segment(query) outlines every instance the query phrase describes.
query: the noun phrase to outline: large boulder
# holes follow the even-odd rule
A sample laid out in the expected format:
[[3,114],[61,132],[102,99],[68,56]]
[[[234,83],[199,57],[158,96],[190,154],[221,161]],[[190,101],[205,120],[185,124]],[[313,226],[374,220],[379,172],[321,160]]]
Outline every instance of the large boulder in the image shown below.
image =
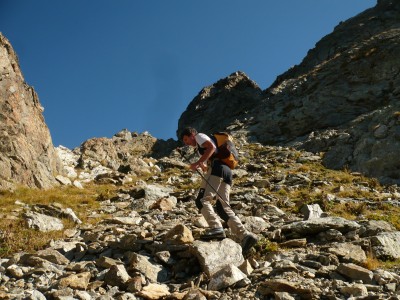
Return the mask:
[[8,40],[0,33],[0,189],[13,188],[16,184],[20,184],[30,187],[49,188],[58,183],[54,176],[62,171],[61,163],[54,149],[50,133],[43,116],[43,108],[40,103],[38,96],[33,88],[26,83],[20,69],[17,56]]

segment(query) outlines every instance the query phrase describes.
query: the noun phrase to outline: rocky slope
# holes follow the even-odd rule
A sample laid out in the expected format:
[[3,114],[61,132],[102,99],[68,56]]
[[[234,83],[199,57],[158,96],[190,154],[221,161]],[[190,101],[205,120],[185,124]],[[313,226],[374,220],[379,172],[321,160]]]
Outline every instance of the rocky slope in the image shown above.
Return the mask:
[[[373,259],[390,260],[400,259],[400,230],[384,220],[384,215],[366,218],[368,210],[378,213],[383,205],[394,206],[399,205],[400,191],[397,187],[382,188],[358,175],[330,173],[319,165],[320,158],[311,153],[288,148],[241,144],[240,152],[243,159],[239,168],[234,171],[235,183],[231,199],[232,206],[247,227],[262,239],[249,257],[243,257],[240,246],[226,229],[228,238],[222,241],[201,242],[197,236],[208,227],[194,204],[195,192],[201,178],[188,170],[175,151],[168,157],[152,160],[154,170],[150,175],[124,182],[115,194],[98,196],[99,208],[86,210],[87,216],[103,219],[93,225],[84,222],[69,209],[54,203],[50,205],[29,205],[20,201],[15,202],[20,208],[12,211],[18,219],[22,210],[26,225],[41,231],[64,230],[64,239],[51,241],[47,247],[34,253],[20,252],[0,260],[0,299],[225,299],[399,299],[400,275],[397,269],[390,270],[372,265]],[[351,220],[321,210],[339,205],[359,211]],[[60,218],[72,220],[77,225],[65,230]],[[76,166],[80,157],[70,153],[69,166]],[[115,178],[115,171],[110,169],[102,178]],[[368,195],[368,198],[349,197],[350,193]],[[364,211],[351,203],[364,203]],[[75,169],[81,172],[91,170]]]
[[[395,158],[400,155],[399,139],[400,127],[399,77],[400,61],[397,54],[400,50],[400,5],[397,1],[379,0],[376,6],[338,25],[332,33],[321,39],[300,64],[278,77],[274,84],[260,94],[258,86],[242,73],[236,73],[221,81],[224,85],[214,85],[206,89],[214,93],[202,93],[193,100],[179,121],[178,134],[184,126],[192,125],[201,131],[205,131],[226,129],[246,137],[250,141],[257,141],[266,144],[295,146],[316,153],[325,151],[324,164],[330,168],[341,169],[345,167],[379,179],[382,183],[400,183],[399,174],[399,161]],[[216,104],[220,107],[228,107],[226,114],[214,114]],[[231,97],[238,100],[233,101],[236,111],[230,111]],[[244,82],[245,88],[235,86],[235,82]],[[210,128],[210,123],[222,125]],[[243,92],[245,96],[235,97]]]
[[39,102],[39,98],[33,88],[27,85],[25,82],[18,63],[18,59],[9,41],[0,33],[0,189],[12,188],[16,184],[20,184],[32,187],[47,188],[53,186],[56,182],[54,176],[60,172],[61,168],[61,164],[53,146],[49,131],[42,114],[43,110]]

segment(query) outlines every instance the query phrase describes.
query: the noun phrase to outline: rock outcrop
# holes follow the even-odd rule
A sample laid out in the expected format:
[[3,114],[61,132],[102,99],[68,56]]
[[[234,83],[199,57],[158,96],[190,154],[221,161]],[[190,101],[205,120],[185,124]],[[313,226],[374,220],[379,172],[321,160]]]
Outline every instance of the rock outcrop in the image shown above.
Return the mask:
[[225,78],[220,80],[211,86],[203,88],[195,98],[191,101],[186,110],[181,116],[178,122],[177,136],[179,137],[181,132],[185,127],[190,126],[196,128],[199,132],[212,133],[212,132],[225,130],[227,126],[235,123],[239,123],[248,117],[248,112],[255,106],[261,102],[262,91],[255,82],[250,79],[247,75],[242,72],[236,72]]
[[150,161],[145,159],[151,157],[156,158],[164,156],[170,153],[177,145],[175,141],[171,140],[166,141],[155,138],[146,132],[140,134],[131,132],[125,129],[115,134],[112,138],[95,138],[85,141],[79,148],[74,150],[79,156],[78,164],[83,169],[93,169],[97,167],[105,167],[109,169],[123,173],[127,173],[140,175],[144,172],[149,173],[152,166]]
[[19,66],[17,56],[8,40],[0,33],[0,189],[13,188],[17,183],[31,187],[48,188],[56,184],[55,175],[59,173],[61,169],[61,164],[55,151],[52,142],[49,130],[46,124],[42,113],[44,108],[40,105],[39,99],[34,89],[25,82]]

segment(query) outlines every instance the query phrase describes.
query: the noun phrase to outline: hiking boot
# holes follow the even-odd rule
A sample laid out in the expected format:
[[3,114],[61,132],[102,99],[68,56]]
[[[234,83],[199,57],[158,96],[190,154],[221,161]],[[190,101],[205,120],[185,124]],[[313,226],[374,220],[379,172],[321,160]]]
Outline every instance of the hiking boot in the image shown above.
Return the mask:
[[242,252],[243,256],[247,255],[250,249],[257,243],[259,239],[256,234],[251,233],[247,233],[249,234],[246,234],[241,242]]
[[227,237],[226,236],[223,228],[222,227],[220,228],[214,228],[207,231],[204,234],[200,235],[200,239],[203,240],[211,240],[215,239],[220,240],[222,240]]

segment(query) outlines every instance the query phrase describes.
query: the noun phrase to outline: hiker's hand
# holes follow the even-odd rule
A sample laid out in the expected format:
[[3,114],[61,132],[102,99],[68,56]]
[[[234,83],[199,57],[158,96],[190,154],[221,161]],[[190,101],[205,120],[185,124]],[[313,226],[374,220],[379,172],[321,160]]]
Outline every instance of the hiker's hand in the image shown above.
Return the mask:
[[203,162],[204,163],[200,163],[199,165],[203,172],[206,172],[207,170],[207,164]]
[[190,167],[191,170],[196,171],[198,169],[202,169],[200,170],[204,171],[208,168],[207,167],[204,163],[198,162],[191,164]]
[[192,163],[194,164],[190,164],[189,168],[193,171],[196,171],[199,167],[199,163]]

